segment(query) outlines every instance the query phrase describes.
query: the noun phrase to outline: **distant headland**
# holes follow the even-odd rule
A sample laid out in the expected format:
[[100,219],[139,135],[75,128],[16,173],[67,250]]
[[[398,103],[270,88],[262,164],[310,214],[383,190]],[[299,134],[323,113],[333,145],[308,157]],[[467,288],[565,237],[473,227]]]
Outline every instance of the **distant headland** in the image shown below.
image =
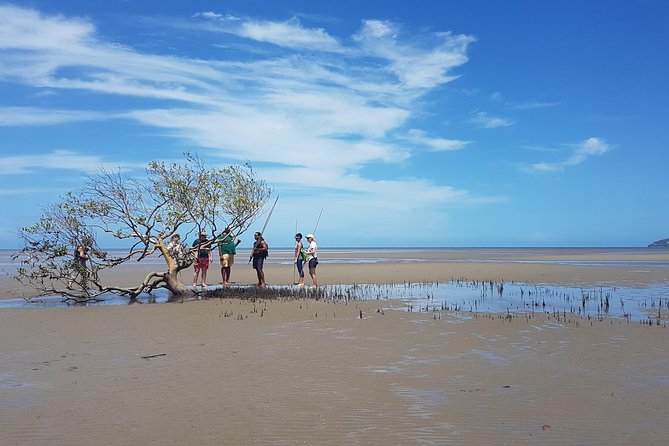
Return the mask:
[[653,248],[669,248],[669,238],[665,239],[664,239],[656,241],[648,245],[648,247]]

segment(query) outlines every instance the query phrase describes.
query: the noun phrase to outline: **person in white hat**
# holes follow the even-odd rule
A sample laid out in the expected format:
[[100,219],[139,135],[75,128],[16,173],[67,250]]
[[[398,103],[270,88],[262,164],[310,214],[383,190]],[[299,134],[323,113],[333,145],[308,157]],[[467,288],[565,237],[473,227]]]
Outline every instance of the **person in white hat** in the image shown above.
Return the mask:
[[307,250],[307,253],[309,257],[308,268],[309,266],[309,273],[313,283],[312,287],[317,288],[318,286],[316,270],[318,263],[318,249],[316,241],[313,234],[307,234],[306,238],[309,243],[309,246]]

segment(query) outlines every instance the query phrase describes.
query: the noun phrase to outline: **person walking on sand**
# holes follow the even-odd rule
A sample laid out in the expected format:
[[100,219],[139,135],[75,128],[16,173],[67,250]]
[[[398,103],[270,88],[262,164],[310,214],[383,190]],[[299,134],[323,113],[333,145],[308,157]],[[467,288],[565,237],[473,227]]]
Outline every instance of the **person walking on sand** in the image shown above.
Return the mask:
[[316,270],[318,263],[318,249],[316,241],[313,234],[307,234],[306,238],[309,243],[309,246],[306,252],[309,258],[308,264],[309,272],[310,276],[312,280],[312,287],[317,288],[318,286]]
[[208,267],[212,260],[212,254],[211,250],[207,244],[207,232],[201,232],[199,238],[194,241],[192,247],[197,249],[196,260],[194,267],[193,287],[196,288],[199,274],[201,277],[201,285],[204,290],[208,287],[206,283]]
[[304,286],[304,270],[303,265],[307,256],[302,242],[302,234],[298,232],[295,236],[296,244],[294,254],[294,262],[297,268],[298,273],[299,277],[298,284],[299,288]]
[[264,266],[264,260],[268,254],[268,246],[260,232],[256,232],[254,235],[255,240],[249,260],[253,262],[253,267],[256,271],[258,282],[257,286],[260,288],[266,287],[264,272],[263,268]]
[[230,227],[226,227],[222,234],[215,240],[218,244],[218,249],[221,267],[221,275],[224,286],[229,286],[230,283],[231,267],[234,263],[234,257],[236,253],[236,246],[240,243],[240,239],[235,243],[231,234],[232,230]]

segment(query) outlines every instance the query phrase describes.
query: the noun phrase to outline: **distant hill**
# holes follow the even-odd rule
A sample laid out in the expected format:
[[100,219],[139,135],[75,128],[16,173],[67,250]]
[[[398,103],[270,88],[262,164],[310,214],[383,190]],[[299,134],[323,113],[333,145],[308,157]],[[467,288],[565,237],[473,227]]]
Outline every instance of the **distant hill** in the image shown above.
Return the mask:
[[656,241],[648,245],[648,247],[655,248],[659,247],[662,248],[669,248],[669,238],[665,239],[664,239]]

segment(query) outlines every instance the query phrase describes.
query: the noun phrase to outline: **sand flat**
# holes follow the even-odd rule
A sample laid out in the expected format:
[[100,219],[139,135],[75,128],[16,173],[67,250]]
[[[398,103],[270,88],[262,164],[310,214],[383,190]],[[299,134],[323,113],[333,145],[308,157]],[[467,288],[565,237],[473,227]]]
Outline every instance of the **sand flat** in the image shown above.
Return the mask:
[[[663,444],[669,436],[669,357],[667,320],[652,326],[616,319],[597,320],[567,315],[567,320],[540,313],[512,317],[462,313],[411,312],[399,301],[375,300],[343,302],[214,299],[176,304],[0,310],[0,429],[3,445],[247,444],[264,445],[379,444]],[[642,274],[623,266],[580,267],[572,265],[448,262],[403,263],[398,261],[375,264],[320,264],[319,270],[322,283],[392,283],[465,277],[481,280],[514,279],[537,283],[553,278],[559,281],[628,281],[639,286],[666,281],[666,267],[645,268]],[[291,283],[291,265],[268,265],[268,283]],[[237,263],[232,278],[241,283],[253,283],[252,269]],[[131,282],[143,270],[117,270],[118,280]]]
[[1,427],[6,444],[464,444],[608,444],[661,443],[669,436],[667,404],[669,381],[667,377],[669,332],[666,328],[613,321],[555,320],[543,314],[509,319],[494,315],[471,318],[458,314],[413,313],[388,309],[386,300],[343,303],[307,301],[242,301],[219,299],[182,304],[0,311],[3,339]]

